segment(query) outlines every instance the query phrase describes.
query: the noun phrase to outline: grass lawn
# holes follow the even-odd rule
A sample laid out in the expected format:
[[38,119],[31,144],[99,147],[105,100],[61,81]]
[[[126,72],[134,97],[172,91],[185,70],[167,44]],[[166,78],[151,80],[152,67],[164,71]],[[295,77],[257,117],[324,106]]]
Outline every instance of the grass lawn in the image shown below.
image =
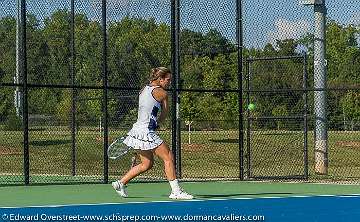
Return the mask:
[[[67,179],[62,178],[59,180],[78,180],[101,181],[103,177],[103,143],[99,132],[95,128],[80,128],[77,133],[76,154],[76,174],[85,177],[72,177],[72,154],[71,131],[68,127],[55,127],[33,129],[29,132],[30,166],[31,182],[37,183],[42,179],[37,175],[52,175],[54,178],[48,177],[49,183],[56,179],[56,175],[69,175]],[[239,156],[238,131],[225,130],[221,131],[197,131],[191,132],[191,144],[188,143],[189,135],[187,131],[182,131],[182,147],[181,151],[182,171],[183,178],[237,178],[239,174]],[[250,143],[251,147],[250,158],[250,164],[247,159],[247,147],[245,135],[245,170],[250,165],[251,171],[251,176],[276,176],[299,175],[303,174],[304,168],[303,161],[304,157],[303,148],[303,131],[274,131],[252,131]],[[329,176],[315,176],[313,169],[313,158],[314,150],[312,131],[308,135],[309,173],[311,178],[318,179],[341,179],[360,178],[360,132],[329,131]],[[21,178],[8,175],[22,175],[23,171],[22,141],[23,137],[22,131],[0,131],[0,173],[3,175],[0,180],[2,184],[18,180],[22,182]],[[131,153],[120,160],[109,160],[109,177],[115,177],[123,174],[130,168]],[[164,178],[163,165],[157,158],[153,169],[143,175],[143,178]],[[171,131],[160,131],[159,134],[167,143],[171,143]],[[125,131],[111,129],[109,133],[110,140],[125,133]]]

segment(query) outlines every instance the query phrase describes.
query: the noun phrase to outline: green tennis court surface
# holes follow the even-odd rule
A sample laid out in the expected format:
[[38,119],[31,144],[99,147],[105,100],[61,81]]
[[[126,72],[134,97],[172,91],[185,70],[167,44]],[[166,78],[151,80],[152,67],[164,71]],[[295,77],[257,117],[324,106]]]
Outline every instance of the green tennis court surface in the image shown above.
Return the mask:
[[[162,183],[133,183],[128,185],[129,198],[123,199],[116,194],[110,184],[92,184],[70,185],[55,185],[33,186],[18,186],[0,187],[0,207],[14,207],[37,206],[60,205],[94,204],[111,203],[143,202],[160,201],[170,201],[168,197],[170,190],[168,183],[164,182]],[[333,195],[339,195],[360,194],[360,185],[354,185],[319,184],[303,183],[281,183],[259,182],[239,182],[241,181],[229,182],[218,181],[214,182],[183,182],[182,185],[186,191],[195,195],[196,199],[225,199],[248,198],[279,197],[304,196]]]

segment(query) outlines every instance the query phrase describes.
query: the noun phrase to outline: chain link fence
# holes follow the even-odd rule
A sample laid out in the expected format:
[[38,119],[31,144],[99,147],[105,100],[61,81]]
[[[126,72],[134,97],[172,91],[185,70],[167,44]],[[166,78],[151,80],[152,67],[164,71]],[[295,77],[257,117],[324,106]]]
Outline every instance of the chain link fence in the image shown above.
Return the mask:
[[[359,84],[359,24],[360,7],[352,1],[326,1],[326,52],[325,56],[326,62],[326,76],[327,80],[326,89],[314,85],[315,76],[314,72],[318,71],[314,57],[314,37],[315,29],[314,6],[304,6],[295,1],[245,1],[244,18],[244,42],[250,58],[300,55],[303,50],[308,54],[308,112],[309,116],[307,138],[308,136],[308,181],[315,181],[358,182],[358,166],[357,161],[360,157],[358,146],[358,130],[356,126],[359,108],[356,104],[358,104]],[[321,109],[316,103],[315,94],[326,93],[326,116],[324,120],[327,126],[326,136],[327,140],[327,150],[328,172],[324,175],[318,174],[315,168],[316,164],[315,152],[316,138],[316,117],[315,113]],[[261,81],[268,81],[270,87],[281,85],[294,87],[302,81],[296,79],[301,77],[301,69],[299,74],[294,70],[296,66],[292,65],[292,70],[283,70],[288,66],[283,62],[275,66],[263,62],[263,67],[259,66],[255,67],[260,73],[267,75],[268,79],[261,79]],[[287,114],[303,106],[291,95],[287,94],[286,104],[280,109],[273,109],[278,105],[278,101],[269,100],[268,103],[261,103],[261,109],[255,110],[259,112],[265,112],[263,104],[269,110],[268,114],[282,113]],[[283,160],[278,163],[272,162],[272,167],[268,166],[270,172],[279,168],[293,169],[296,165],[285,164]],[[289,139],[287,148],[281,152],[289,158],[294,157],[294,153],[290,153],[296,142]],[[253,143],[255,147],[263,152],[275,152],[279,149],[271,149],[256,142],[254,137]],[[281,159],[285,158],[279,154],[274,157]],[[301,153],[295,155],[302,161]],[[274,121],[273,126],[279,125]],[[276,143],[281,147],[281,142]],[[279,100],[282,96],[276,96]],[[261,99],[266,100],[267,96]],[[266,87],[261,89],[266,91]],[[254,128],[258,127],[254,124]]]
[[[197,178],[201,179],[220,178],[226,179],[239,178],[240,173],[239,146],[239,94],[236,90],[238,89],[238,66],[235,43],[236,39],[236,1],[200,1],[196,4],[192,1],[180,1],[180,69],[181,90],[180,94],[181,142],[182,178]],[[225,104],[232,104],[231,107]]]
[[246,89],[245,87],[247,108],[246,115],[246,147],[247,177],[253,179],[298,179],[296,178],[308,179],[308,135],[308,114],[307,69],[306,56],[294,56],[280,57],[250,58],[246,60]]
[[[317,89],[314,85],[314,8],[300,5],[297,0],[287,1],[225,1],[105,0],[18,1],[2,0],[0,11],[0,184],[85,183],[107,182],[124,174],[131,166],[132,158],[137,155],[131,153],[120,160],[107,160],[105,151],[108,144],[128,131],[137,118],[138,93],[147,82],[150,69],[159,66],[171,67],[173,72],[173,84],[169,92],[172,111],[166,122],[159,130],[159,134],[176,154],[178,176],[185,180],[238,179],[242,180],[265,179],[284,179],[316,181],[358,182],[360,177],[359,161],[360,155],[359,129],[360,125],[359,89],[360,58],[359,40],[360,8],[350,0],[339,2],[327,1],[326,51],[327,69],[327,89]],[[326,109],[328,156],[328,171],[326,175],[318,175],[315,170],[315,109],[315,92],[326,92],[327,104]],[[153,169],[138,177],[138,181],[165,180],[162,161],[157,159]]]

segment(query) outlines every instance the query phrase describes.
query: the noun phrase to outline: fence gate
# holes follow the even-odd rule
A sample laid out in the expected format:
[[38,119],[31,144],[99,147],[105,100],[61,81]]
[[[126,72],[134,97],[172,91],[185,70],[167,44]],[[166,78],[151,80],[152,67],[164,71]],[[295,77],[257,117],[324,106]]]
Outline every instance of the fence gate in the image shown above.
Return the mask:
[[245,141],[245,165],[247,179],[307,179],[308,175],[307,140],[308,97],[307,94],[307,62],[306,55],[298,56],[276,57],[266,58],[251,58],[246,60],[246,71],[244,91],[246,97],[245,100],[247,109],[244,129],[246,130]]

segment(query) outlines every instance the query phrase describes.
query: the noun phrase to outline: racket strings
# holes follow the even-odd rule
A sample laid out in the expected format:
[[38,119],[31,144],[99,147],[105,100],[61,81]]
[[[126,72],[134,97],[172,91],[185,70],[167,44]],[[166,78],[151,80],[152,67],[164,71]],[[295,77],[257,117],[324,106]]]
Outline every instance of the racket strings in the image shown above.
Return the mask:
[[124,138],[122,137],[111,144],[108,149],[108,157],[112,159],[115,159],[126,154],[130,149],[131,151],[131,147],[129,147],[125,144],[123,142]]

